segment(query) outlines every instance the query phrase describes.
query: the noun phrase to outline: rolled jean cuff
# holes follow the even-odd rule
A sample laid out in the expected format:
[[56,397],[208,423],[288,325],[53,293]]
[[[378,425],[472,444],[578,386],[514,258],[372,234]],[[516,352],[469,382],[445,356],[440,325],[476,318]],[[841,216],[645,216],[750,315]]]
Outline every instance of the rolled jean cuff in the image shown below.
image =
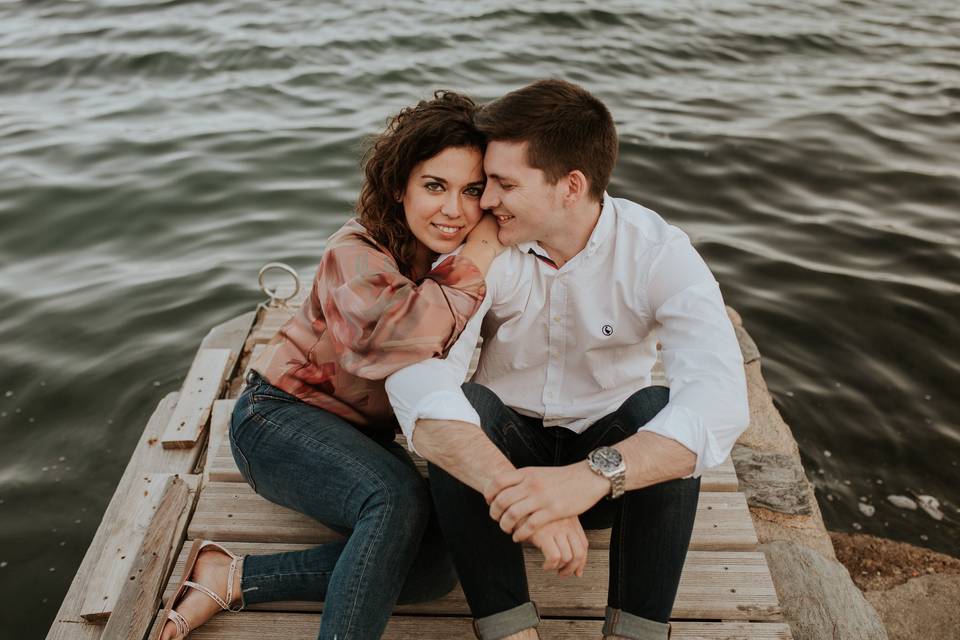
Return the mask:
[[670,623],[662,623],[640,617],[618,609],[607,607],[602,633],[606,636],[617,636],[634,640],[667,640],[670,635]]
[[541,620],[535,605],[531,602],[526,602],[514,608],[474,620],[473,624],[475,635],[481,640],[499,640],[524,630],[536,627]]

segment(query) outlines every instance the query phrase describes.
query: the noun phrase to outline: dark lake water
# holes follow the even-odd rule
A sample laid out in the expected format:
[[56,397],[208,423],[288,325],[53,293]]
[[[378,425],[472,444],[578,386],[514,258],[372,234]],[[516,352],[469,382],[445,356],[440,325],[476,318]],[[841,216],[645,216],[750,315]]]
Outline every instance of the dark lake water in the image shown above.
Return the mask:
[[[960,544],[960,349],[960,10],[956,0],[900,2],[683,1],[578,3],[454,2],[146,2],[142,1],[0,2],[0,628],[4,637],[43,637],[73,576],[147,418],[163,395],[178,388],[202,336],[216,323],[251,309],[260,299],[256,271],[268,260],[283,260],[310,274],[329,234],[349,216],[359,183],[359,145],[395,111],[439,88],[461,89],[485,101],[544,75],[579,81],[607,102],[618,124],[622,151],[610,192],[650,206],[689,233],[762,350],[765,378],[797,439],[830,528],[860,530],[956,553]],[[885,496],[910,492],[933,495],[944,504],[945,521],[892,507]],[[870,518],[858,509],[861,499],[877,508]]]

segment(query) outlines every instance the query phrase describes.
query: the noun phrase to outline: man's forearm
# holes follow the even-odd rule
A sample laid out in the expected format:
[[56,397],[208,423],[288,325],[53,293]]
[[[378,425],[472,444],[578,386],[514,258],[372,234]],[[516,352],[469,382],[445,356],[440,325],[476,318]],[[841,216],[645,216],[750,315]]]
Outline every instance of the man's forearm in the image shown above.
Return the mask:
[[[626,467],[625,490],[629,491],[643,488],[693,474],[696,462],[696,455],[678,442],[655,433],[642,431],[614,445],[624,458]],[[609,492],[609,483],[591,470],[586,460],[576,463],[585,491],[601,490],[600,498]]]
[[417,421],[413,436],[414,447],[421,456],[477,491],[483,493],[486,485],[498,474],[513,471],[515,467],[478,426],[463,422],[421,419]]
[[613,446],[623,455],[627,469],[625,483],[626,490],[635,490],[693,474],[697,455],[675,440],[653,433],[641,431]]

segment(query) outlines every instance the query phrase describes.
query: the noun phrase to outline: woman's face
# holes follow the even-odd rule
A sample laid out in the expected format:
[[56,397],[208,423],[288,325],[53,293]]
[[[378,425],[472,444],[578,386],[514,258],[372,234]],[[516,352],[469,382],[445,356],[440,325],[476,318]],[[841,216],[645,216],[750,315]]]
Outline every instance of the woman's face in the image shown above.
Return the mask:
[[442,254],[451,252],[463,242],[470,231],[476,226],[482,215],[480,200],[485,182],[483,170],[483,155],[478,149],[470,147],[448,147],[436,155],[416,165],[410,173],[402,198],[406,221],[413,234],[421,244],[435,253]]

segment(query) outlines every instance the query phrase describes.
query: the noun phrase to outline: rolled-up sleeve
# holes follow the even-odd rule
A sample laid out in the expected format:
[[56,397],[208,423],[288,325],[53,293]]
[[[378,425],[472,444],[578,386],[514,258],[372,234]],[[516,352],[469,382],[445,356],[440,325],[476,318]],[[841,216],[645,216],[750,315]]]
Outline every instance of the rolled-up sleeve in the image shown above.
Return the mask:
[[748,427],[749,415],[743,358],[718,285],[704,262],[683,233],[679,231],[661,247],[649,273],[645,292],[652,312],[659,324],[658,332],[664,369],[670,388],[670,398],[666,407],[641,430],[659,434],[677,441],[698,456],[692,476],[700,476],[704,470],[721,464],[729,454],[737,438]]
[[474,315],[444,359],[434,358],[402,368],[386,378],[385,387],[401,429],[406,437],[409,449],[415,452],[413,435],[418,419],[428,419],[465,422],[480,426],[479,416],[460,388],[469,370],[471,359],[479,338],[483,318],[491,303],[488,296]]

